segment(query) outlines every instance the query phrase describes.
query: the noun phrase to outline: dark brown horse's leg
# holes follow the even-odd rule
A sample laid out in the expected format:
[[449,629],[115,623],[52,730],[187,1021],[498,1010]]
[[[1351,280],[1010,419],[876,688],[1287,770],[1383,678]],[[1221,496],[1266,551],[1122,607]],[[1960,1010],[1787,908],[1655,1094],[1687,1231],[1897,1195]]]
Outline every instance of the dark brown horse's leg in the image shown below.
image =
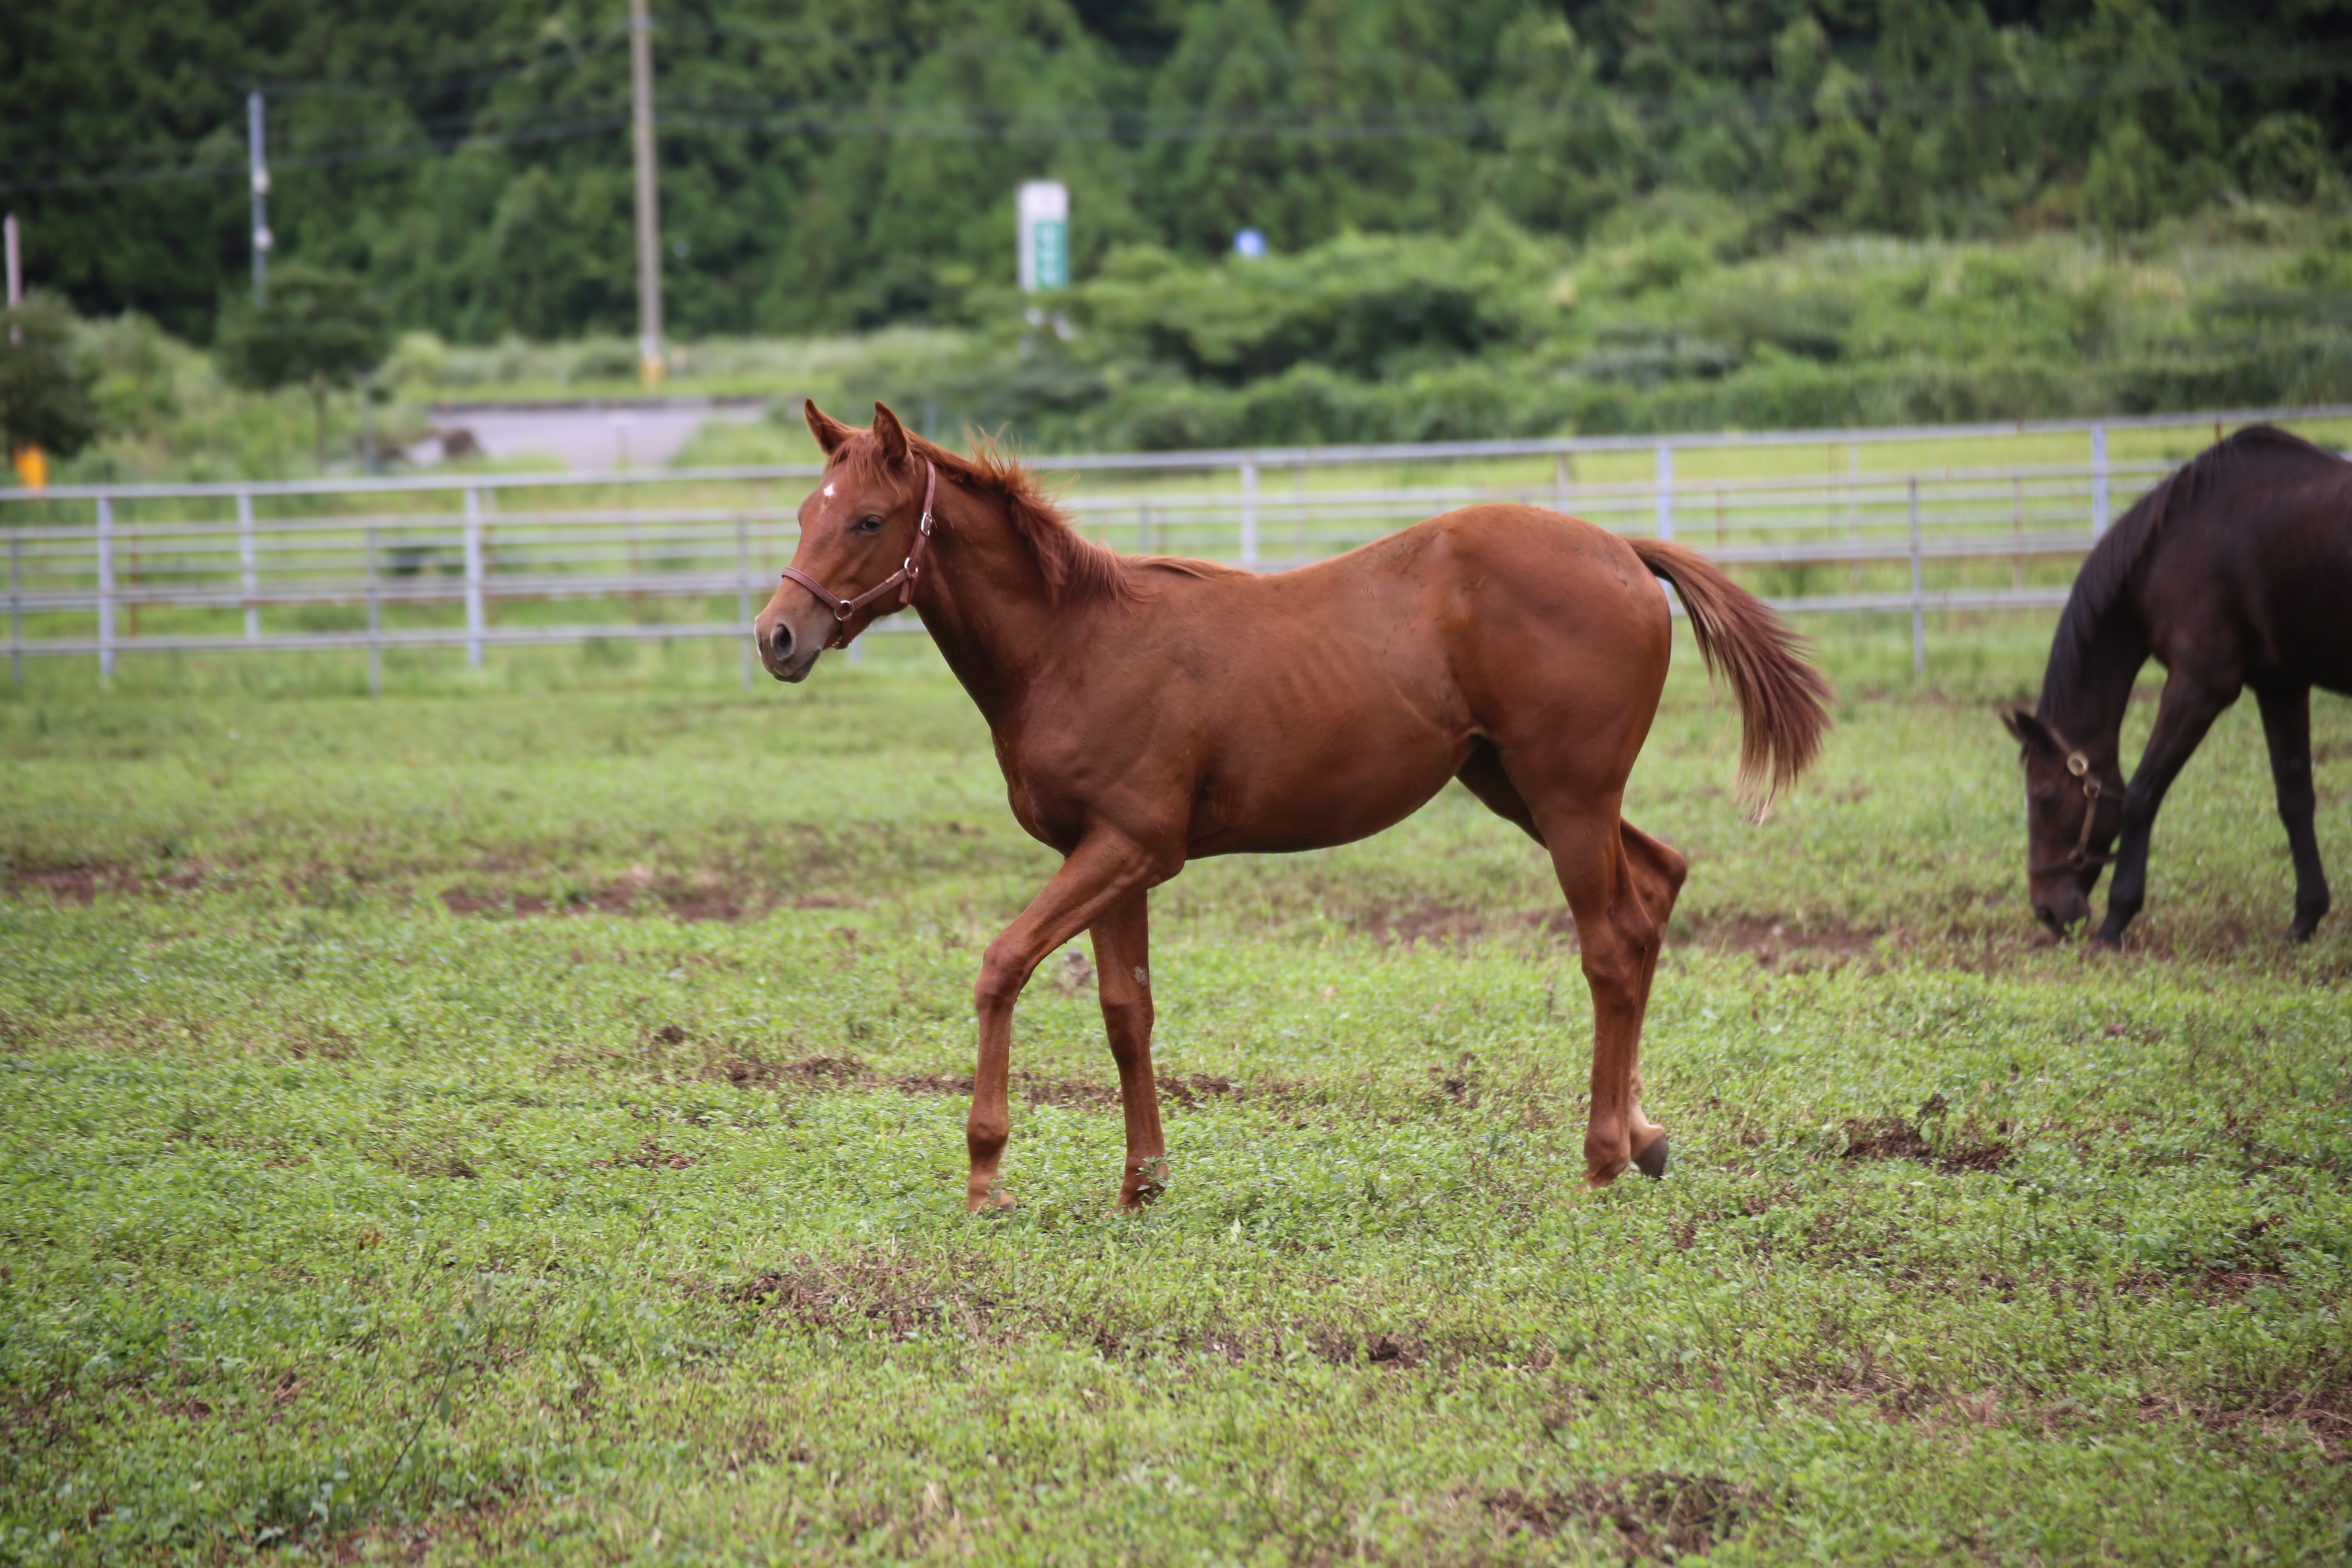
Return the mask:
[[1154,1011],[1150,987],[1148,937],[1148,894],[1139,890],[1093,923],[1091,933],[1097,973],[1098,994],[1111,1051],[1119,1074],[1126,1141],[1125,1170],[1118,1203],[1120,1208],[1134,1208],[1158,1194],[1165,1181],[1165,1152],[1150,1047]]
[[2101,947],[2120,947],[2124,930],[2144,906],[2147,861],[2154,821],[2165,795],[2217,717],[2236,700],[2239,689],[2234,682],[2223,689],[2177,671],[2168,679],[2149,742],[2126,792],[2107,914],[2095,940]]
[[2310,744],[2309,683],[2256,684],[2254,689],[2264,727],[2279,812],[2287,832],[2296,879],[2295,911],[2287,939],[2297,943],[2307,940],[2330,906],[2330,898],[2313,823],[2315,805]]
[[973,1098],[966,1126],[970,1162],[967,1210],[1010,1202],[995,1190],[1003,1152],[1009,1136],[1009,1068],[1013,1005],[1039,961],[1157,879],[1153,858],[1135,844],[1104,833],[1083,840],[1018,918],[988,945],[975,987],[978,1046]]
[[[1659,941],[1650,945],[1641,967],[1635,1008],[1637,1020],[1644,1018],[1663,936],[1687,871],[1687,860],[1673,848],[1621,819],[1619,826],[1621,846],[1635,895],[1657,931]],[[1649,1121],[1640,1106],[1639,1037],[1633,1043],[1633,1105],[1629,1120],[1633,1157],[1635,1166],[1653,1178],[1662,1177],[1667,1165],[1668,1145],[1664,1129]]]

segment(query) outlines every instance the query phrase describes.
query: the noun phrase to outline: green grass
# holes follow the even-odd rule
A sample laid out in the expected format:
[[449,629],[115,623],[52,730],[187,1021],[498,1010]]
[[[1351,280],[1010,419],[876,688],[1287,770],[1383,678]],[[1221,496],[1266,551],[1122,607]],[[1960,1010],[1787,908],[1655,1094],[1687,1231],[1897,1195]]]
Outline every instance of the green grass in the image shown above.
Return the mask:
[[[1150,1213],[1110,1219],[1120,1139],[1098,1016],[1056,954],[1020,1007],[1008,1214],[964,1217],[961,1126],[978,952],[1053,863],[1007,817],[984,729],[911,638],[790,689],[735,690],[733,649],[678,647],[620,669],[552,654],[499,656],[482,677],[420,666],[378,703],[350,696],[351,663],[131,662],[110,692],[59,660],[0,706],[0,1559],[665,1561],[1603,1562],[1706,1551],[1715,1562],[2340,1562],[2352,1543],[2352,1332],[2347,1331],[2352,926],[2284,951],[2290,880],[2251,710],[2225,717],[2166,807],[2138,949],[2110,960],[2036,941],[2024,912],[2016,766],[1991,705],[2032,685],[2042,632],[2006,621],[1937,645],[1927,686],[1911,684],[1904,629],[1835,633],[1841,724],[1819,773],[1760,830],[1727,800],[1734,723],[1685,648],[1628,807],[1695,862],[1650,1016],[1647,1101],[1675,1140],[1668,1179],[1579,1190],[1589,1005],[1539,858],[1457,791],[1374,842],[1309,858],[1203,862],[1156,896],[1155,965],[1173,1184]],[[2340,868],[2352,851],[2352,710],[2320,702],[2321,841]]]

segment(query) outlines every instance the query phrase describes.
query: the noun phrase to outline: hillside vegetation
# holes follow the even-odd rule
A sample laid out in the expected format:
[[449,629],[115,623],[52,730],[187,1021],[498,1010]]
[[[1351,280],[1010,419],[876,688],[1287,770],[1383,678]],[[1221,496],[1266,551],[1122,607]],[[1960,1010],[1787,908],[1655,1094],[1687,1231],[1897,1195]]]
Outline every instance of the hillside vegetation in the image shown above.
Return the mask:
[[[1295,257],[1198,261],[1149,245],[1125,247],[1036,319],[1008,289],[961,324],[804,338],[713,338],[682,344],[670,392],[772,396],[773,424],[711,428],[685,456],[688,462],[807,457],[792,399],[807,395],[852,416],[878,397],[948,441],[972,426],[1001,431],[1032,450],[1522,436],[1653,429],[1776,428],[2324,403],[2352,398],[2352,220],[2331,208],[2217,205],[2120,246],[2060,232],[2001,241],[1786,236],[1725,201],[1669,195],[1630,207],[1580,243],[1533,236],[1488,213],[1455,238],[1349,234]],[[228,389],[205,354],[131,317],[84,328],[106,440],[58,471],[66,479],[297,473],[311,466],[310,398],[299,389],[268,397]],[[467,346],[413,331],[394,349],[378,379],[395,399],[377,417],[387,445],[423,431],[436,401],[635,394],[633,345],[617,338]],[[334,463],[356,460],[357,399],[332,406]]]
[[[1347,233],[1456,234],[1489,207],[1534,234],[1581,240],[1662,191],[1738,199],[1777,232],[1970,238],[2056,227],[2130,236],[2225,196],[2301,205],[2336,190],[2352,127],[2344,71],[2352,17],[2339,4],[2249,6],[2213,0],[708,0],[652,5],[669,324],[690,339],[961,321],[1013,270],[1014,184],[1042,175],[1070,184],[1076,276],[1095,278],[1139,245],[1197,258],[1224,251],[1245,225],[1290,256]],[[264,93],[279,258],[363,272],[397,323],[472,343],[635,331],[626,14],[617,0],[416,0],[399,5],[250,0],[26,0],[0,18],[0,197],[25,219],[31,276],[97,315],[142,309],[183,338],[207,340],[223,301],[245,292],[248,258],[246,96]]]

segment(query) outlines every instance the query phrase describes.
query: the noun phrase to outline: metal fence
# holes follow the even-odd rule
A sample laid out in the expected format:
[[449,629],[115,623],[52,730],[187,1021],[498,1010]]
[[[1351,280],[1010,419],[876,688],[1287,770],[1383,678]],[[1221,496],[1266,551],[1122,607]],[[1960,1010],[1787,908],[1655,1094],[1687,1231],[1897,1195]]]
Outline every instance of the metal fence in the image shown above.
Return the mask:
[[[1618,531],[1675,538],[1710,555],[1785,612],[1908,612],[1919,663],[1931,613],[2055,608],[2081,557],[2125,500],[2212,435],[2257,419],[2291,424],[2352,419],[2352,405],[2321,408],[1951,426],[1044,457],[1034,466],[1072,477],[1063,504],[1081,531],[1122,549],[1219,558],[1256,571],[1284,568],[1347,550],[1411,521],[1475,500],[1516,500],[1568,510]],[[491,647],[617,638],[740,637],[751,679],[748,623],[793,548],[795,511],[814,464],[581,474],[468,474],[248,483],[60,487],[42,492],[0,491],[7,555],[8,655],[17,681],[28,657],[93,656],[106,676],[125,654],[365,649],[375,685],[386,650],[461,647],[478,667]],[[2120,431],[2186,448],[2170,453],[2109,458],[2110,435]],[[908,616],[877,629],[919,629]]]

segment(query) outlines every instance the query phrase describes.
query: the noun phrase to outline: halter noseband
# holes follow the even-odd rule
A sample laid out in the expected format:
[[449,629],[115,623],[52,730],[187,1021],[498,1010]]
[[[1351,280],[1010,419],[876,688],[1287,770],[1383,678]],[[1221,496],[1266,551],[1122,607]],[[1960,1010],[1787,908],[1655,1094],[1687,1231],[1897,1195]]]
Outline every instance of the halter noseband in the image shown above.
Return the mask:
[[934,529],[933,507],[937,479],[936,465],[926,458],[927,480],[917,537],[900,569],[854,599],[845,599],[831,592],[813,575],[789,565],[782,569],[781,576],[803,587],[832,611],[837,623],[835,634],[825,646],[829,648],[845,648],[850,639],[847,624],[857,612],[895,588],[899,590],[898,607],[908,605],[920,571],[920,560],[926,544]]
[[2111,864],[2118,858],[2113,854],[2092,854],[2087,847],[2093,833],[2099,803],[2105,794],[2103,784],[2092,772],[2086,753],[2078,750],[2070,752],[2065,761],[2069,773],[2080,781],[2086,805],[2077,843],[2062,861],[2030,867],[2029,877],[2037,878],[2069,871],[2077,872]]

